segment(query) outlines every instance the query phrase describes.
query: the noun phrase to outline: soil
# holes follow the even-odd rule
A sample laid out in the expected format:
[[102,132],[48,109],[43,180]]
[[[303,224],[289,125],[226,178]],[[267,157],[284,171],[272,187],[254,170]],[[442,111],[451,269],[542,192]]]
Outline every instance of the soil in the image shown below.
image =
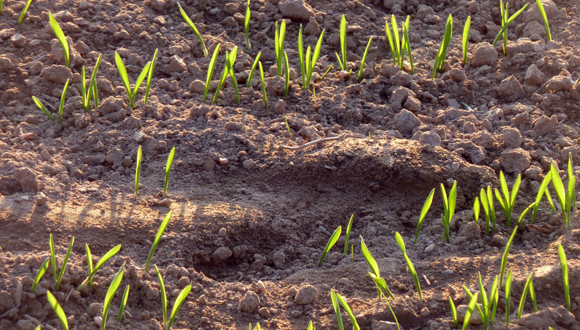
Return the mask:
[[[496,201],[497,232],[485,236],[484,220],[475,224],[472,206],[482,187],[499,187],[499,171],[505,172],[510,188],[519,174],[522,179],[513,217],[517,217],[532,202],[551,163],[557,165],[567,187],[568,156],[580,165],[580,84],[573,83],[580,75],[579,4],[573,0],[544,1],[553,39],[549,42],[534,1],[508,0],[510,16],[529,2],[530,6],[510,26],[506,56],[501,43],[490,45],[502,26],[496,1],[368,0],[287,0],[251,1],[250,37],[253,49],[246,49],[243,25],[245,1],[184,0],[181,4],[201,32],[211,55],[219,42],[221,48],[209,95],[212,99],[228,53],[238,46],[235,68],[242,101],[237,105],[233,85],[227,80],[214,105],[202,101],[209,58],[204,57],[201,45],[181,16],[174,0],[122,1],[33,1],[22,25],[16,25],[25,1],[6,1],[0,20],[0,271],[0,329],[62,328],[45,294],[51,290],[66,313],[70,329],[98,329],[103,301],[112,279],[126,261],[123,279],[108,316],[107,329],[164,329],[159,283],[153,266],[145,273],[144,265],[161,221],[172,210],[172,217],[151,262],[162,270],[170,309],[180,291],[190,283],[193,289],[178,313],[172,329],[245,329],[258,322],[263,329],[306,329],[311,320],[316,329],[339,329],[329,295],[332,288],[342,295],[353,309],[361,329],[392,329],[393,317],[385,302],[379,300],[360,246],[363,237],[396,299],[390,302],[403,329],[453,329],[449,297],[459,306],[469,303],[462,286],[476,291],[479,271],[487,290],[500,271],[501,257],[512,231]],[[579,329],[580,305],[580,227],[574,211],[570,230],[543,198],[535,224],[524,218],[511,247],[507,268],[514,275],[510,325],[505,327],[505,298],[502,290],[494,329]],[[410,37],[415,74],[394,66],[383,26],[393,13],[400,23],[410,14]],[[149,101],[143,105],[144,86],[138,90],[136,109],[131,108],[114,61],[115,51],[124,59],[132,83],[159,48]],[[325,35],[311,90],[303,90],[296,47],[300,23],[305,27],[305,46],[314,46],[322,29]],[[283,98],[284,80],[275,74],[274,21],[288,23],[285,45],[291,68],[290,94]],[[70,239],[76,239],[58,291],[50,267],[33,294],[30,290],[41,263],[49,256],[49,234],[54,237],[58,266],[62,264]],[[100,53],[103,57],[97,74],[100,105],[86,114],[81,107],[81,67],[86,66],[88,78]],[[456,180],[458,185],[456,213],[450,227],[451,242],[443,242],[441,183],[448,191]],[[90,246],[94,262],[119,243],[123,249],[97,272],[93,288],[76,289],[88,274],[84,245]],[[450,13],[455,24],[444,70],[431,79],[431,69]],[[319,268],[317,262],[332,232],[340,225],[344,231],[352,214],[351,254],[344,254],[344,233]],[[51,11],[62,27],[72,49],[71,70],[65,67],[61,49],[47,21]],[[348,66],[354,73],[339,72],[334,52],[340,52],[339,26],[341,14],[347,17]],[[32,95],[40,98],[54,115],[66,79],[71,78],[60,125],[50,120],[33,104]],[[526,279],[532,271],[539,312],[534,313],[529,297],[520,320],[515,314]],[[258,72],[247,89],[246,83],[253,60],[259,51],[267,79],[268,109],[264,106]],[[557,247],[561,244],[567,254],[570,280],[571,312],[567,312]],[[399,231],[420,278],[422,302],[394,238]],[[413,241],[422,205],[433,188],[437,192],[415,245]],[[472,19],[467,63],[462,62],[461,36],[468,14]],[[174,146],[176,150],[166,197],[162,194],[167,156]],[[138,197],[133,194],[138,146],[144,149]],[[130,284],[130,292],[122,323],[116,322],[123,289]],[[356,78],[369,37],[372,41],[361,83]],[[483,325],[471,324],[470,329],[484,329]],[[347,329],[351,320],[343,312]],[[331,63],[334,67],[320,80]]]

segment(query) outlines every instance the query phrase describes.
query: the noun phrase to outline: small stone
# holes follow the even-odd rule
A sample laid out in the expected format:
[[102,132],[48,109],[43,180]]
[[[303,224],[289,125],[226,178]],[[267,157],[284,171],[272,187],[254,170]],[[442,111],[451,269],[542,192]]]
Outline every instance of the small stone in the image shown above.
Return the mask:
[[191,93],[203,94],[205,91],[205,82],[202,81],[198,79],[196,80],[194,80],[190,85],[189,89]]
[[240,302],[240,309],[242,312],[249,313],[253,313],[259,305],[260,303],[260,299],[258,295],[254,292],[252,291],[248,291],[244,297]]
[[103,304],[101,303],[92,303],[87,310],[88,314],[91,316],[96,316],[101,313],[101,312],[103,308]]
[[20,48],[24,47],[26,43],[26,38],[20,34],[18,33],[17,33],[12,36],[11,36],[10,40],[14,45],[15,47]]
[[407,100],[404,105],[405,108],[411,111],[415,112],[419,112],[421,109],[421,102],[416,98],[412,96],[408,96]]
[[498,233],[496,233],[492,238],[490,244],[491,246],[495,246],[499,248],[502,248],[507,244],[508,240],[507,238]]
[[276,268],[279,269],[283,269],[285,265],[286,260],[286,256],[284,252],[284,251],[281,250],[274,253],[273,257],[273,261]]
[[400,71],[390,78],[390,83],[393,85],[398,86],[402,86],[407,87],[412,83],[413,79],[409,74],[403,71]]
[[159,25],[165,25],[166,21],[164,17],[164,16],[159,15],[161,16],[157,16],[153,21],[155,23]]
[[525,95],[525,93],[522,87],[517,79],[513,74],[511,76],[501,81],[500,85],[496,89],[498,95],[506,100],[506,101],[511,102],[515,101]]
[[398,327],[397,323],[388,321],[379,321],[375,328],[374,326],[373,329],[376,330],[399,330],[399,325]]
[[558,120],[556,115],[552,115],[550,118],[543,116],[537,121],[535,123],[533,131],[534,134],[542,136],[554,131],[558,125]]
[[256,167],[256,163],[252,159],[248,159],[244,161],[243,160],[242,166],[247,170],[251,170],[255,168]]
[[300,305],[304,305],[313,303],[317,298],[318,294],[318,290],[314,286],[310,285],[305,285],[299,288],[294,300],[295,303]]
[[505,172],[510,173],[522,173],[530,166],[531,162],[531,158],[529,152],[521,148],[516,148],[514,149],[508,149],[503,151],[500,156],[500,163]]
[[170,62],[166,67],[165,65],[164,71],[169,74],[176,72],[185,72],[187,71],[187,67],[183,59],[177,55],[175,55],[170,58]]
[[261,307],[258,311],[258,313],[262,318],[267,319],[270,317],[270,312],[267,307]]
[[11,58],[9,58],[5,56],[0,56],[0,72],[3,72],[11,70],[15,67],[10,59]]
[[95,324],[99,327],[102,325],[102,317],[100,316],[95,316],[94,319],[93,318]]
[[41,74],[44,79],[48,82],[55,82],[60,84],[64,84],[67,80],[72,79],[72,73],[68,67],[61,65],[53,65],[44,69]]
[[220,248],[216,249],[212,255],[212,260],[214,264],[218,264],[221,262],[226,260],[231,257],[233,253],[232,252],[229,248],[225,247],[218,247]]
[[32,321],[28,320],[19,320],[16,325],[17,326],[19,330],[34,330],[36,327]]
[[520,147],[521,144],[523,139],[518,129],[509,127],[511,128],[508,128],[504,129],[503,134],[503,138],[505,143],[508,148],[515,148]]
[[321,32],[320,28],[318,23],[314,17],[311,17],[308,24],[306,26],[304,30],[305,35],[313,35],[318,36]]
[[[478,312],[474,311],[471,316],[470,321],[469,319],[469,324],[474,325],[482,324],[483,323],[481,317]],[[468,305],[458,305],[457,308],[458,319],[463,320],[465,317],[466,312],[468,308]]]
[[424,145],[439,146],[441,145],[441,137],[436,133],[432,131],[428,132],[426,132],[422,134],[419,140],[420,143]]
[[178,280],[177,285],[181,288],[185,288],[190,282],[189,277],[183,276]]
[[27,168],[22,168],[15,171],[15,178],[20,184],[24,192],[37,192],[39,189],[39,183],[36,175],[31,169]]
[[282,99],[280,99],[275,103],[274,108],[274,112],[278,114],[284,114],[285,112],[286,102]]
[[151,0],[149,3],[150,7],[156,11],[159,12],[163,11],[165,6],[165,0]]
[[312,17],[314,17],[314,12],[311,6],[303,0],[282,0],[278,5],[279,10],[283,17],[297,20],[308,21]]
[[414,114],[409,111],[405,109],[400,112],[393,118],[392,123],[393,127],[403,134],[411,134],[414,128],[421,125],[422,123]]
[[225,238],[227,236],[227,232],[226,228],[221,228],[218,232],[218,236],[223,238],[224,236]]
[[528,67],[525,77],[525,82],[531,85],[537,85],[535,86],[541,85],[545,75],[541,72],[535,64],[533,64]]
[[494,46],[487,42],[482,42],[475,45],[473,57],[470,62],[470,66],[477,67],[485,65],[493,66],[497,63],[498,59],[498,55],[497,51]]
[[552,77],[548,82],[545,89],[553,93],[555,92],[562,91],[570,91],[572,90],[574,86],[574,82],[570,76],[559,75]]

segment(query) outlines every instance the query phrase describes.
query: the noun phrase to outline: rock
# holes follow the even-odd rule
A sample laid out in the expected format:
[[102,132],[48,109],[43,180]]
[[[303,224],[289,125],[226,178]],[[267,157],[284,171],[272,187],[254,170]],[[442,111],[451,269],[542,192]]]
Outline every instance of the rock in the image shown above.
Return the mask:
[[564,326],[570,326],[574,324],[576,320],[574,314],[570,313],[567,309],[562,306],[559,306],[555,308],[548,307],[547,309],[543,309],[536,313],[527,314],[522,316],[521,318],[517,320],[517,324],[526,328],[527,329],[546,329],[549,327],[554,326],[554,323]]
[[282,99],[280,99],[275,103],[274,108],[274,112],[278,114],[284,114],[285,112],[286,102]]
[[239,4],[231,2],[232,3],[227,3],[223,8],[224,13],[225,13],[228,15],[232,16],[239,11]]
[[544,47],[543,41],[533,42],[528,38],[522,38],[514,42],[509,43],[506,48],[506,52],[508,56],[513,56],[517,54],[537,53],[537,52],[541,51]]
[[542,169],[541,167],[535,165],[531,165],[524,173],[525,177],[526,177],[532,180],[539,180],[541,179]]
[[244,161],[243,160],[242,166],[247,170],[253,170],[256,166],[256,164],[254,160],[252,159],[248,159]]
[[216,249],[212,255],[212,260],[214,264],[218,264],[221,262],[226,260],[231,257],[233,253],[232,252],[229,248],[225,247],[218,247],[220,248]]
[[534,21],[528,23],[524,29],[523,33],[524,37],[529,38],[534,35],[545,36],[546,34],[544,25]]
[[383,5],[386,9],[390,10],[394,8],[393,7],[397,5],[401,6],[404,4],[404,0],[383,0]]
[[409,74],[404,71],[398,71],[394,76],[390,78],[390,83],[393,84],[391,85],[408,87],[414,79]]
[[39,189],[39,183],[36,175],[31,169],[27,168],[22,168],[15,171],[15,178],[20,184],[24,192],[37,192]]
[[14,307],[14,300],[12,295],[10,292],[6,291],[2,290],[4,291],[0,291],[0,307],[4,308],[4,310],[8,310]]
[[175,55],[170,58],[170,60],[169,64],[165,66],[164,71],[169,74],[176,72],[185,72],[187,71],[187,67],[183,59],[177,55]]
[[10,40],[14,45],[15,47],[20,48],[24,47],[26,43],[26,38],[20,34],[18,33],[11,36]]
[[529,152],[521,148],[517,148],[513,149],[509,149],[505,150],[501,153],[500,159],[500,163],[505,172],[510,173],[522,173],[530,166],[531,162],[531,158]]
[[16,324],[19,330],[33,330],[37,327],[29,320],[19,320]]
[[284,94],[285,88],[285,79],[282,77],[278,76],[274,76],[274,77],[267,78],[265,79],[266,87],[268,94],[276,95],[280,96]]
[[101,313],[101,312],[103,308],[103,304],[101,303],[92,303],[87,310],[88,314],[93,317],[96,316]]
[[[474,325],[482,324],[483,323],[481,317],[477,311],[476,308],[473,312],[469,321],[469,324]],[[458,319],[460,320],[464,320],[466,312],[468,308],[468,305],[458,305],[457,308]]]
[[475,133],[472,137],[472,141],[477,145],[482,147],[488,149],[492,148],[494,146],[495,140],[492,134],[487,131],[482,131]]
[[419,100],[412,96],[408,96],[407,100],[404,105],[405,108],[411,111],[416,112],[417,112],[421,110],[421,103]]
[[258,295],[254,292],[252,291],[248,291],[244,297],[240,302],[240,303],[239,307],[242,312],[249,313],[253,313],[259,305],[260,303],[260,299]]
[[283,17],[297,20],[308,21],[312,17],[314,17],[314,12],[312,8],[303,0],[282,0],[278,5],[279,10]]
[[318,36],[321,32],[320,28],[318,23],[314,17],[311,17],[308,24],[306,26],[304,30],[305,35],[313,35]]
[[72,79],[73,75],[69,68],[65,66],[61,65],[53,65],[43,69],[41,74],[44,79],[48,82],[55,82],[61,84],[65,84],[68,79]]
[[123,151],[120,149],[116,147],[112,149],[106,157],[105,160],[106,161],[111,164],[119,164],[123,158]]
[[398,323],[386,321],[378,321],[372,328],[372,330],[398,330],[399,328],[397,324]]
[[205,104],[201,104],[191,108],[190,112],[190,116],[196,117],[205,115],[206,114],[211,111],[211,107]]
[[458,82],[462,82],[466,80],[467,78],[465,73],[464,70],[457,69],[453,69],[449,72],[449,76],[453,81]]
[[511,76],[501,81],[500,85],[496,89],[500,97],[504,98],[507,102],[512,102],[517,100],[525,95],[525,93],[522,87],[517,79],[513,74]]
[[572,90],[574,86],[574,82],[570,76],[559,75],[552,77],[548,82],[545,89],[553,93],[555,92],[562,91],[570,91]]
[[91,117],[88,115],[83,113],[76,116],[75,117],[75,127],[78,129],[83,129],[87,127],[91,124]]
[[15,68],[14,64],[12,62],[9,57],[4,56],[0,56],[0,72],[3,72],[11,70]]
[[483,42],[477,44],[474,49],[473,57],[470,62],[470,66],[477,67],[485,65],[493,66],[497,63],[498,59],[498,55],[497,51],[494,46],[487,42]]
[[473,0],[468,3],[468,9],[471,14],[474,14],[478,12],[479,10],[479,3],[477,1]]
[[535,64],[533,64],[528,67],[525,77],[525,82],[531,85],[535,85],[537,86],[541,85],[545,75],[539,70]]
[[521,146],[522,140],[523,140],[519,130],[515,128],[508,128],[504,129],[503,134],[503,138],[507,148],[516,148]]
[[150,7],[156,11],[159,12],[163,11],[165,8],[165,0],[152,0],[148,2]]
[[283,269],[285,265],[286,260],[286,256],[284,252],[284,251],[281,250],[274,253],[273,257],[273,261],[276,268],[279,269]]
[[205,91],[205,82],[202,81],[198,79],[196,80],[194,80],[190,85],[189,89],[191,93],[203,94]]
[[449,150],[453,150],[462,154],[469,156],[472,163],[475,164],[480,164],[485,158],[485,149],[482,147],[476,145],[472,142],[468,140],[460,140],[449,144],[448,147]]
[[503,248],[507,243],[508,242],[508,238],[505,237],[498,233],[496,233],[492,238],[490,244],[491,246],[495,246],[499,248]]
[[100,104],[98,108],[98,112],[102,114],[109,114],[117,112],[120,110],[125,108],[125,105],[123,101],[119,96],[119,98],[113,97],[112,96],[107,98],[101,103]]
[[401,105],[402,106],[407,98],[410,96],[416,96],[416,94],[411,90],[405,87],[400,87],[399,85],[393,92],[390,97],[389,101],[391,104],[396,103]]
[[480,238],[481,238],[481,230],[479,224],[474,222],[475,221],[469,221],[461,225],[458,236],[464,241],[476,240]]
[[404,109],[395,116],[392,121],[392,126],[396,129],[403,134],[411,134],[414,128],[421,125],[422,123],[414,114],[409,111]]
[[419,140],[420,143],[426,145],[436,146],[440,146],[441,144],[441,137],[436,133],[432,131],[428,132],[426,132],[422,134]]
[[416,18],[420,20],[424,20],[428,15],[435,15],[435,12],[432,7],[423,4],[419,4],[416,15]]
[[314,303],[316,300],[318,295],[318,291],[315,286],[309,285],[305,285],[299,288],[294,300],[295,303],[300,305],[304,305]]
[[555,130],[558,125],[558,120],[556,115],[552,115],[550,118],[543,116],[538,120],[536,121],[534,125],[533,134],[537,136],[538,135],[542,136],[547,134]]

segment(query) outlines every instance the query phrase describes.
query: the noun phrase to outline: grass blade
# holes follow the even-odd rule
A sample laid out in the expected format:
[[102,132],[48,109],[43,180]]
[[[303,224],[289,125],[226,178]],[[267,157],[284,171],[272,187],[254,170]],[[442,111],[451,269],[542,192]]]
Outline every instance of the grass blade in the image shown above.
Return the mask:
[[423,301],[422,293],[418,276],[416,271],[412,262],[406,253],[406,250],[404,241],[400,234],[396,231],[396,240],[399,247],[399,248],[403,254],[405,260],[414,280],[419,296],[420,301]]
[[39,99],[34,96],[32,96],[32,98],[34,102],[40,109],[41,110],[48,116],[51,121],[53,121],[55,120],[53,116],[52,116],[48,110]]
[[554,187],[555,192],[563,214],[564,214],[566,207],[565,203],[566,201],[566,194],[563,183],[561,179],[557,169],[554,164],[551,164],[551,171],[552,183]]
[[[88,268],[88,272],[89,274],[93,273],[93,265],[91,252],[88,244],[85,245],[87,264]],[[89,282],[91,289],[93,285],[92,276]]]
[[492,219],[493,225],[493,230],[495,233],[496,229],[496,217],[494,204],[494,200],[491,188],[491,186],[488,186],[487,189],[487,193],[488,203],[490,210],[490,214]]
[[124,293],[122,297],[119,311],[118,316],[118,321],[120,324],[123,316],[123,315],[127,302],[130,289],[130,285],[127,285],[124,291]]
[[137,154],[136,170],[135,181],[135,197],[139,196],[138,195],[139,187],[140,174],[141,170],[142,156],[142,148],[143,147],[139,146]]
[[447,19],[445,31],[444,35],[437,57],[436,57],[432,73],[432,79],[435,79],[436,72],[441,70],[444,65],[446,54],[449,43],[452,37],[453,23],[453,19],[451,13]]
[[551,172],[548,172],[544,178],[540,187],[537,194],[535,202],[537,202],[536,206],[534,207],[530,223],[533,224],[535,223],[535,219],[539,205],[539,203],[544,195],[546,194],[546,190],[551,180]]
[[417,225],[417,229],[415,235],[414,243],[416,243],[418,238],[419,233],[423,223],[430,208],[434,197],[435,189],[436,188],[433,188],[430,193],[425,202],[424,203],[422,210],[420,214],[419,220]]
[[320,267],[321,266],[323,261],[325,257],[329,251],[335,244],[340,236],[342,229],[340,225],[334,232],[331,236],[325,248],[324,249],[320,259],[319,258],[318,267]]
[[163,279],[161,274],[157,266],[158,265],[154,265],[159,282],[160,288],[160,292],[162,305],[163,319],[163,324],[167,324],[167,298]]
[[[476,292],[471,299],[468,306],[464,319],[462,330],[466,330],[468,328],[471,317],[477,303],[479,292]],[[463,288],[467,290],[465,287]]]
[[354,217],[354,214],[352,214],[349,221],[346,232],[345,243],[344,254],[348,255],[349,243],[351,233],[352,225]]
[[[479,198],[476,197],[473,207],[474,217],[474,221],[477,223],[479,223],[479,219],[481,207],[480,206]],[[488,234],[486,229],[486,235]]]
[[201,35],[198,30],[194,24],[185,12],[179,2],[177,2],[177,5],[180,12],[183,18],[193,31],[194,33],[197,37],[202,47],[204,55],[204,57],[208,57],[208,51]]
[[468,45],[468,41],[471,23],[471,16],[469,16],[466,21],[463,32],[462,39],[462,47],[463,63],[465,66],[467,59]]
[[409,22],[410,18],[408,15],[407,20],[407,21],[403,28],[403,39],[405,43],[407,52],[409,57],[409,62],[411,70],[411,74],[414,74],[414,65],[412,53],[410,46],[409,31]]
[[57,122],[59,124],[61,123],[64,106],[66,95],[70,83],[70,79],[66,81],[66,82],[61,95],[60,104],[58,113]]
[[135,98],[136,100],[136,95],[138,91],[138,90],[144,81],[150,71],[151,63],[152,62],[147,62],[137,79],[131,96],[133,105],[134,103]]
[[339,302],[337,296],[337,295],[333,289],[331,289],[330,296],[331,294],[331,299],[333,306],[333,308],[337,318],[337,322],[340,330],[344,330],[344,327],[340,310]]
[[361,65],[359,69],[358,80],[359,84],[362,80],[363,72],[365,63],[370,47],[372,40],[372,35],[369,39],[369,40],[366,47],[361,61]]
[[144,100],[144,104],[146,104],[148,100],[149,96],[151,83],[154,69],[156,62],[158,54],[158,48],[157,48],[154,54],[153,58],[149,67],[149,70],[147,78],[146,91]]
[[66,67],[69,67],[70,61],[70,52],[68,42],[60,26],[56,20],[54,18],[51,12],[49,12],[49,19],[50,25],[56,37],[59,41],[63,50],[63,51],[65,62]]
[[[31,4],[33,0],[28,0],[19,17],[18,23],[16,24],[20,25],[23,21],[25,17],[25,15]],[[0,15],[1,13],[1,7],[0,9]]]
[[69,330],[68,322],[65,314],[62,308],[58,303],[56,299],[53,294],[49,291],[47,291],[47,298],[49,303],[53,309],[62,326],[64,330]]
[[528,292],[529,292],[532,281],[533,276],[533,272],[531,272],[526,282],[519,304],[517,316],[517,319],[520,319],[523,313],[523,310],[527,296]]
[[263,68],[261,62],[259,62],[260,75],[261,81],[261,86],[263,97],[264,105],[267,110],[268,107],[267,97],[265,81],[264,77],[264,73]]
[[105,297],[102,317],[101,330],[105,330],[109,310],[111,306],[112,300],[119,287],[123,277],[124,268],[125,266],[125,261],[116,275],[113,279],[110,285]]
[[379,291],[379,300],[381,295],[381,293],[384,297],[386,291],[386,296],[388,296],[392,298],[392,299],[396,299],[388,287],[387,283],[385,282],[387,281],[382,278],[378,277],[374,274],[370,272],[369,271],[369,275],[373,280]]
[[175,319],[177,313],[187,297],[190,292],[192,287],[191,284],[190,284],[183,289],[178,296],[172,310],[171,314],[166,330],[170,329]]
[[212,100],[212,104],[216,103],[219,95],[219,93],[224,84],[229,72],[228,66],[230,65],[230,53],[226,51],[226,63],[223,69],[222,74]]
[[458,326],[458,320],[457,311],[454,303],[450,296],[448,298],[451,311],[452,315],[452,319],[454,324],[454,327],[457,328]]
[[219,53],[220,47],[221,44],[218,44],[215,49],[213,54],[209,65],[208,70],[206,81],[206,84],[203,98],[203,102],[205,102],[206,101],[208,92],[210,87],[211,81],[212,78],[215,70],[217,57]]
[[543,19],[546,31],[547,37],[548,37],[548,41],[551,41],[552,39],[548,19],[546,14],[542,3],[541,0],[536,0],[536,3],[541,14]]
[[340,294],[336,294],[336,296],[340,305],[345,309],[350,318],[353,325],[353,329],[356,330],[360,330],[359,326],[352,310],[346,301]]
[[392,14],[391,19],[391,23],[393,31],[393,38],[396,50],[396,55],[397,53],[395,66],[400,66],[400,59],[402,50],[401,49],[400,37],[398,28],[398,24],[394,14]]
[[99,106],[99,102],[98,89],[96,79],[97,72],[101,61],[102,54],[100,54],[97,60],[91,76],[91,79],[89,87],[89,93],[91,93],[92,91],[94,101],[95,103],[95,107],[98,108]]
[[34,293],[36,287],[40,280],[44,275],[47,269],[49,264],[50,259],[49,257],[45,259],[45,260],[41,265],[36,276],[31,289],[31,292]]
[[505,285],[505,298],[506,302],[505,305],[506,321],[506,325],[509,325],[510,311],[511,292],[511,288],[513,277],[513,273],[510,271],[507,278]]
[[289,83],[290,79],[289,74],[289,63],[288,59],[287,52],[284,52],[284,56],[285,74],[285,88],[284,97],[286,97],[288,96],[289,88]]
[[300,66],[301,74],[303,85],[303,90],[304,90],[308,89],[306,81],[308,69],[304,58],[303,39],[303,32],[302,34],[303,28],[301,23],[300,25],[298,37],[298,50]]
[[512,243],[515,236],[517,232],[518,227],[516,226],[513,231],[507,243],[502,256],[500,270],[500,286],[501,288],[503,282],[506,268],[507,264],[508,254],[509,256],[509,251],[511,248]]
[[82,106],[84,111],[88,113],[90,106],[90,100],[91,90],[89,89],[88,93],[86,87],[86,82],[85,78],[86,78],[85,72],[85,68],[86,67],[82,66],[81,75],[81,86]]
[[155,251],[166,228],[168,224],[170,219],[171,219],[172,211],[170,211],[166,216],[162,222],[159,228],[150,250],[144,270],[144,272],[147,272],[152,258]]
[[75,238],[73,236],[69,245],[67,252],[63,261],[59,275],[56,284],[56,288],[54,288],[58,291],[61,282],[65,272],[66,271],[67,263],[71,253]]
[[[495,46],[499,40],[499,38],[503,36],[505,32],[506,36],[507,35],[507,31],[509,26],[527,7],[530,4],[526,3],[520,10],[515,13],[508,19],[506,21],[498,33],[498,34],[491,45]],[[505,14],[507,17],[507,11],[506,9]]]
[[[320,51],[322,43],[325,30],[323,30],[320,35],[316,45],[313,52],[312,57],[312,58],[307,60],[309,60],[309,65],[307,65],[307,75],[306,88],[307,90],[310,85],[311,79],[313,72],[315,66],[318,60],[320,55]],[[320,79],[322,80],[324,76],[323,75]]]
[[342,15],[340,26],[340,42],[342,57],[341,66],[341,70],[346,71],[347,71],[347,65],[346,44],[346,27],[347,23],[346,20],[345,15]]
[[251,68],[247,82],[247,87],[250,88],[252,79],[257,66],[258,66],[258,62],[260,58],[261,54],[261,52],[259,52],[256,57]]
[[396,47],[394,41],[393,35],[391,34],[391,30],[389,26],[389,22],[385,20],[385,31],[393,59],[393,64],[397,66],[397,61],[398,55]]
[[568,271],[567,261],[565,252],[561,244],[558,246],[558,250],[559,258],[561,263],[563,278],[563,284],[565,293],[566,305],[568,311],[571,311],[570,296],[569,284]]
[[488,235],[489,233],[490,221],[490,217],[491,211],[490,209],[488,197],[486,193],[484,188],[483,187],[480,191],[480,196],[479,198],[481,202],[481,206],[483,207],[486,219],[486,230],[485,234]]
[[[77,289],[77,292],[89,283],[93,283],[92,282],[93,277],[100,268],[111,258],[119,252],[122,246],[123,245],[119,244],[111,249],[100,259],[92,270],[89,274],[89,275],[81,284]],[[90,255],[90,250],[88,249],[88,245],[86,246],[87,252],[87,257],[91,256]]]
[[238,105],[240,102],[240,98],[238,86],[236,78],[234,72],[234,65],[237,55],[237,46],[236,46],[230,55],[230,57],[229,61],[227,61],[226,65],[229,71],[230,76],[236,94],[236,98]]
[[166,196],[168,187],[168,182],[172,164],[173,162],[175,151],[175,147],[173,147],[169,154],[168,159],[166,165],[165,174],[164,185],[163,196]]
[[276,57],[277,69],[278,76],[283,76],[283,69],[282,69],[284,58],[284,45],[286,30],[286,23],[284,19],[279,27],[276,21],[275,28],[275,53]]
[[247,3],[245,14],[244,23],[245,36],[246,40],[246,44],[249,50],[251,51],[251,45],[249,37],[249,24],[251,16],[250,3],[251,0],[248,0]]
[[361,249],[365,258],[368,264],[371,269],[371,271],[376,277],[380,278],[380,273],[378,265],[375,260],[374,258],[369,251],[366,245],[362,236],[360,236],[361,242]]
[[115,60],[118,71],[121,78],[129,99],[131,107],[133,108],[132,97],[132,93],[126,68],[122,59],[119,54],[115,51]]
[[57,282],[57,266],[56,262],[55,253],[54,242],[52,234],[50,234],[49,239],[49,245],[51,256],[50,255],[51,260],[51,264],[52,268],[54,281]]

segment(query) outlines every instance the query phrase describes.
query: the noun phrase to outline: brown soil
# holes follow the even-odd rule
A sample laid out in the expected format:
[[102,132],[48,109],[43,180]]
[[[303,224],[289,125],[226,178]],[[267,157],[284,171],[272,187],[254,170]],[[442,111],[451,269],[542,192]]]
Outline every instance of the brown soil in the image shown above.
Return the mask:
[[[578,1],[569,0],[548,1],[552,43],[531,17],[535,1],[510,27],[507,57],[500,46],[489,46],[500,28],[499,4],[494,1],[306,0],[311,22],[283,16],[281,9],[288,0],[252,1],[251,52],[246,49],[242,30],[245,2],[185,1],[181,4],[200,30],[211,54],[219,42],[221,49],[214,80],[221,75],[227,51],[239,46],[235,70],[240,84],[241,104],[236,104],[234,89],[227,81],[215,105],[203,104],[196,82],[204,84],[209,60],[172,0],[126,1],[38,1],[33,2],[22,25],[16,24],[25,1],[6,1],[0,20],[0,254],[0,329],[62,328],[45,295],[51,290],[63,307],[71,329],[95,329],[110,282],[125,261],[124,278],[110,311],[107,329],[162,329],[161,299],[155,270],[142,271],[161,220],[172,210],[172,218],[152,260],[163,272],[170,308],[182,288],[191,283],[193,289],[178,314],[173,329],[246,329],[250,323],[266,329],[305,329],[311,320],[317,329],[339,329],[329,295],[332,288],[345,297],[355,313],[361,329],[392,329],[384,321],[394,321],[386,304],[379,301],[359,244],[363,236],[396,298],[391,303],[403,329],[447,329],[452,327],[448,296],[458,305],[468,304],[462,285],[476,291],[478,270],[487,288],[499,272],[502,253],[511,232],[496,201],[498,232],[488,236],[473,221],[472,203],[486,185],[498,186],[499,170],[504,171],[511,185],[520,172],[523,178],[513,217],[517,217],[533,201],[552,160],[558,165],[566,183],[568,153],[580,165],[579,85],[570,81],[580,76]],[[494,329],[580,329],[575,319],[580,317],[580,231],[575,213],[569,230],[543,199],[535,225],[523,220],[511,249],[507,268],[514,273],[511,313],[516,311],[525,281],[532,270],[539,311],[534,313],[529,299],[520,322],[513,313],[509,327],[504,325],[505,301],[502,295]],[[316,95],[303,90],[296,47],[300,23],[316,34],[305,36],[305,45],[315,46],[319,30],[326,29],[316,79],[333,63],[334,67],[323,80],[315,80]],[[383,24],[394,13],[400,23],[409,14],[415,75],[394,68]],[[159,54],[148,104],[142,104],[143,86],[138,93],[136,109],[132,110],[115,66],[115,50],[125,59],[132,83],[158,47]],[[289,97],[280,96],[281,81],[274,72],[274,21],[288,22],[285,47],[297,78],[291,81]],[[53,234],[59,266],[73,237],[75,242],[63,281],[57,292],[50,267],[33,294],[29,293],[41,263],[49,256],[49,234]],[[103,57],[98,75],[101,106],[83,114],[80,95],[81,66],[91,71],[100,53]],[[457,210],[451,226],[451,242],[442,242],[440,182],[449,190],[455,179],[458,183]],[[123,244],[120,252],[97,273],[93,289],[75,289],[88,276],[84,245],[89,244],[95,261],[115,245]],[[431,69],[449,13],[454,15],[454,33],[444,71],[431,80]],[[337,226],[345,227],[353,213],[352,255],[344,255],[344,234],[320,267],[316,267],[324,246]],[[49,120],[32,102],[32,95],[57,108],[66,75],[73,73],[61,124]],[[48,23],[48,11],[54,13],[74,49],[74,62],[69,72]],[[339,52],[339,24],[342,13],[347,16],[350,76],[338,70],[334,52]],[[265,110],[257,72],[250,89],[244,86],[258,50],[267,75],[269,108]],[[395,231],[401,234],[420,278],[424,301],[420,300],[395,239]],[[568,254],[572,314],[566,310],[557,246],[561,243]],[[434,187],[437,192],[416,244],[412,243],[422,203]],[[469,60],[462,66],[460,37],[467,15],[472,15]],[[139,144],[144,153],[139,196],[134,197],[135,163]],[[166,159],[173,146],[176,150],[167,196],[162,196]],[[368,37],[374,36],[361,84],[356,78]],[[123,323],[116,320],[122,293],[127,284],[131,289]],[[315,285],[318,295],[308,302],[296,297],[305,285]],[[289,148],[327,137],[339,138],[293,150]],[[510,15],[529,1],[509,1]],[[260,302],[250,303],[256,292]]]

